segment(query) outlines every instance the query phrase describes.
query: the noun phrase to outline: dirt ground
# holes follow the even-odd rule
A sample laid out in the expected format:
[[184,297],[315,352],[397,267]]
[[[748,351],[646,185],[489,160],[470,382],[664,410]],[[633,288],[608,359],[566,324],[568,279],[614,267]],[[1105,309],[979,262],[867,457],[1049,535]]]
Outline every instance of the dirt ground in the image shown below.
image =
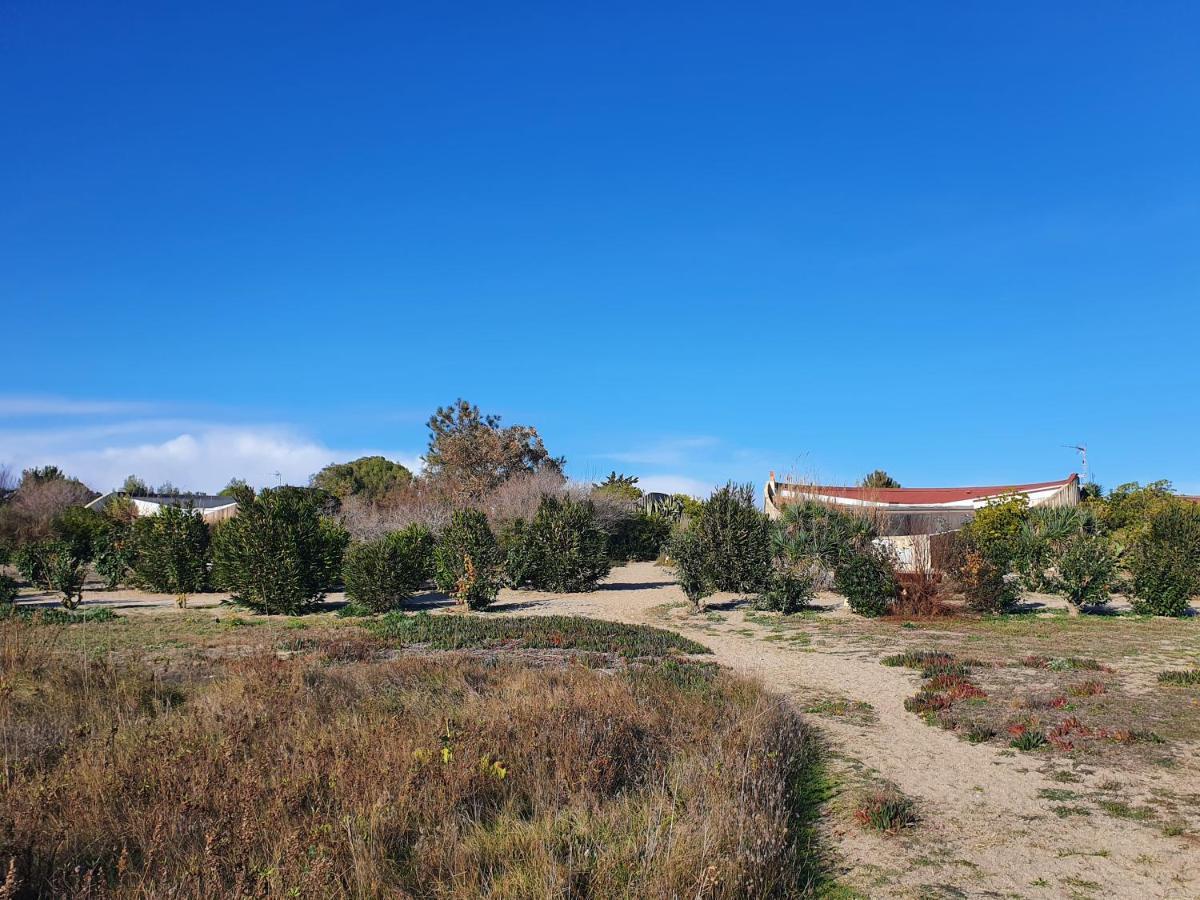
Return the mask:
[[[711,647],[719,662],[793,698],[825,736],[833,789],[825,819],[827,843],[842,883],[864,897],[1060,897],[1198,898],[1200,890],[1200,687],[1158,685],[1157,672],[1200,666],[1200,617],[1179,621],[1110,616],[1067,617],[1056,598],[1034,597],[1027,614],[989,619],[938,619],[915,623],[864,620],[850,613],[837,595],[820,596],[815,610],[788,617],[756,612],[738,597],[718,595],[699,614],[690,608],[668,572],[648,562],[616,568],[601,590],[586,595],[504,591],[490,614],[570,614],[674,629]],[[977,744],[904,708],[922,685],[921,672],[879,663],[888,654],[915,649],[942,650],[978,661],[972,677],[989,695],[965,712],[1005,720],[1041,716],[1047,724],[1068,713],[1097,726],[1101,738],[1064,751],[1053,746],[1027,753],[1009,748],[1007,733]],[[892,836],[866,831],[854,823],[852,809],[861,790],[888,782],[916,801],[920,822]],[[130,592],[89,593],[86,608],[106,606],[121,614],[172,614],[175,598]],[[247,617],[218,605],[223,594],[192,597],[193,616]],[[429,594],[415,605],[435,611],[449,607],[444,597]],[[1079,670],[1070,659],[1095,659],[1099,670]],[[1082,690],[1089,681],[1103,684],[1095,697]],[[50,603],[53,598],[29,596],[23,602]]]

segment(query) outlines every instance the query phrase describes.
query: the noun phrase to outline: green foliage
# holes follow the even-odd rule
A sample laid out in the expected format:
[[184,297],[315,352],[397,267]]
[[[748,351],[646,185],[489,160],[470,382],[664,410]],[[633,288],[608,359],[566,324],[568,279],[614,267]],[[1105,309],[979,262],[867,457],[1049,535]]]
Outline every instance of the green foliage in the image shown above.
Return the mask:
[[135,475],[131,475],[127,476],[120,490],[125,494],[131,496],[147,496],[153,493],[151,488],[146,482]]
[[348,600],[376,614],[401,607],[432,573],[434,540],[430,530],[418,524],[414,524],[400,531],[393,532],[373,541],[352,545],[347,552],[343,566],[343,573]]
[[1028,501],[1026,496],[1018,494],[991,501],[988,505],[976,511],[973,518],[963,529],[965,536],[973,548],[1005,572],[1009,571],[1021,550],[1021,540],[1029,514]]
[[812,576],[806,572],[798,570],[772,572],[766,588],[759,596],[755,604],[758,609],[788,614],[799,612],[810,604],[814,595],[814,584]]
[[1155,510],[1173,501],[1174,495],[1171,481],[1159,480],[1143,486],[1136,482],[1122,484],[1112,490],[1102,502],[1094,503],[1099,520],[1105,530],[1111,532],[1127,532],[1122,536],[1128,541],[1134,540],[1145,527]]
[[23,577],[32,585],[44,590],[52,589],[49,578],[47,559],[52,550],[53,541],[45,540],[22,545],[12,555],[13,563]]
[[132,567],[138,585],[155,592],[181,594],[200,592],[207,589],[210,540],[209,529],[198,511],[165,505],[157,514],[137,518],[133,523],[132,536],[134,550]]
[[16,580],[5,574],[0,574],[0,605],[12,604],[18,596],[19,588]]
[[1057,562],[1058,575],[1054,582],[1054,587],[1063,594],[1074,607],[1106,603],[1117,569],[1117,553],[1110,540],[1104,536],[1076,533],[1066,539]]
[[705,596],[712,593],[708,571],[706,553],[698,529],[693,527],[676,533],[670,544],[670,554],[675,565],[676,579],[681,589],[693,604],[699,605]]
[[675,493],[671,497],[678,501],[681,507],[682,515],[690,521],[696,521],[703,512],[704,502],[690,495],[681,493]]
[[43,590],[61,592],[63,605],[70,610],[76,608],[81,600],[82,589],[86,573],[86,562],[76,555],[71,544],[61,540],[44,540],[21,547],[15,555],[15,562],[20,573],[35,586]]
[[1168,616],[1181,616],[1187,613],[1190,598],[1200,593],[1200,506],[1179,500],[1159,504],[1151,511],[1129,555],[1129,568],[1132,575],[1134,611],[1148,614]]
[[893,833],[915,824],[917,820],[915,805],[912,800],[893,788],[883,788],[870,793],[861,799],[855,810],[855,818],[862,826],[886,833]]
[[837,591],[845,596],[850,607],[854,612],[867,617],[879,617],[889,612],[899,593],[899,587],[891,560],[879,549],[869,545],[853,553],[840,562],[835,572],[834,586]]
[[594,487],[594,491],[618,500],[627,501],[631,503],[635,502],[643,496],[642,490],[637,487],[638,477],[619,474],[614,470],[609,474],[605,480]]
[[769,536],[769,519],[756,507],[754,490],[751,485],[736,485],[731,483],[714,492],[705,504],[697,526],[706,553],[709,578],[717,591],[752,593],[763,590],[771,573],[771,548]]
[[1019,599],[1020,594],[1018,582],[1008,576],[1006,569],[978,550],[968,549],[955,567],[954,576],[968,607],[978,612],[999,613],[1011,609]]
[[234,477],[230,480],[225,487],[218,492],[218,496],[223,496],[230,497],[236,500],[238,496],[243,494],[247,490],[253,491],[244,479]]
[[503,577],[503,555],[484,514],[478,510],[468,509],[455,512],[448,527],[444,530],[434,549],[434,577],[438,588],[472,609],[484,609],[494,601],[500,589]]
[[609,573],[608,539],[596,520],[595,508],[590,500],[578,501],[568,498],[543,497],[534,518],[527,524],[518,521],[506,536],[507,568],[510,583],[516,587],[528,587],[535,590],[573,592],[594,590],[600,580]]
[[71,546],[73,554],[85,562],[93,560],[112,521],[96,510],[80,506],[73,506],[59,513],[51,523],[51,530],[56,539],[66,542]]
[[345,463],[328,465],[312,477],[311,485],[341,499],[353,496],[360,496],[371,501],[377,501],[392,493],[408,487],[412,481],[412,473],[405,466],[391,461],[382,456],[367,456]]
[[110,524],[97,547],[94,562],[95,571],[104,579],[107,590],[115,590],[129,579],[136,556],[133,526],[131,521],[110,520]]
[[860,483],[861,487],[867,488],[888,489],[900,488],[901,484],[882,469],[876,469],[866,476]]
[[685,505],[679,494],[673,495],[655,494],[645,494],[641,500],[641,510],[646,514],[666,520],[673,525],[681,520],[685,512]]
[[777,554],[792,562],[813,561],[827,569],[834,570],[844,561],[868,546],[877,533],[871,522],[863,516],[851,514],[812,500],[786,504],[779,518],[772,525],[772,538]]
[[556,649],[619,654],[626,657],[641,657],[711,653],[708,648],[674,632],[647,626],[624,624],[580,617],[556,616],[494,617],[450,616],[392,612],[366,625],[375,634],[403,645],[420,644],[443,650],[471,648],[518,647],[530,649]]
[[282,487],[264,490],[247,503],[239,503],[238,515],[216,527],[213,543],[215,576],[220,584],[232,591],[236,600],[262,613],[294,615],[309,611],[321,601],[340,574],[342,558],[350,536],[337,523],[323,516],[323,498],[320,493],[303,488]]
[[1082,507],[1041,507],[1030,509],[1021,527],[1013,565],[1029,590],[1055,591],[1060,589],[1049,571],[1058,565],[1068,542],[1094,524],[1091,515]]
[[657,559],[670,538],[673,523],[670,518],[658,514],[639,511],[633,515],[619,519],[612,525],[608,540],[608,554],[612,561],[652,561]]

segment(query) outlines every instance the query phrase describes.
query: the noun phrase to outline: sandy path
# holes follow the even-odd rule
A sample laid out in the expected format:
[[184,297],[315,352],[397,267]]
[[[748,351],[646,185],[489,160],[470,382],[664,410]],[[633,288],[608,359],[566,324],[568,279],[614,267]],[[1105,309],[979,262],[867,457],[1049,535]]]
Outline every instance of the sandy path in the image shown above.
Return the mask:
[[[1057,817],[1039,790],[1068,787],[1085,791],[1124,773],[1100,770],[1079,784],[1061,785],[1035,770],[1037,758],[1006,755],[996,746],[968,744],[951,734],[929,726],[903,708],[903,700],[919,686],[916,672],[880,666],[878,650],[847,645],[845,649],[802,652],[762,640],[767,633],[736,610],[723,611],[724,621],[714,625],[701,617],[671,620],[669,625],[710,646],[719,662],[799,700],[830,692],[872,704],[878,720],[866,726],[810,716],[837,754],[870,768],[920,802],[922,825],[904,837],[881,837],[853,828],[840,828],[831,836],[851,883],[873,896],[966,896],[1200,898],[1200,849],[1193,843],[1163,837],[1159,824],[1128,821],[1104,815]],[[590,594],[560,595],[505,591],[499,610],[516,614],[575,614],[631,623],[665,625],[660,606],[684,600],[662,569],[645,562],[616,569],[603,590]]]

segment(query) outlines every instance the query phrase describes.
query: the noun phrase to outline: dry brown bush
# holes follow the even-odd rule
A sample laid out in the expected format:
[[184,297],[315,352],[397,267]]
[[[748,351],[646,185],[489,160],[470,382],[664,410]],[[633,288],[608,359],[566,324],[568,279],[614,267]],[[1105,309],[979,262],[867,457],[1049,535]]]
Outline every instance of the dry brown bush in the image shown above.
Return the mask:
[[49,537],[51,533],[51,524],[56,516],[70,507],[83,505],[94,497],[95,493],[78,481],[64,478],[42,481],[25,478],[0,509],[0,542],[6,542],[14,546]]
[[0,715],[5,771],[0,783],[0,883],[11,859],[9,894],[71,897],[360,896],[795,896],[810,882],[814,859],[798,810],[813,750],[803,725],[785,705],[734,675],[684,662],[630,668],[615,676],[580,666],[535,668],[510,658],[488,664],[459,654],[420,656],[382,662],[358,639],[349,652],[302,654],[285,660],[265,651],[162,678],[137,659],[85,661],[76,653],[59,655],[40,626],[0,621],[0,678],[8,690]]

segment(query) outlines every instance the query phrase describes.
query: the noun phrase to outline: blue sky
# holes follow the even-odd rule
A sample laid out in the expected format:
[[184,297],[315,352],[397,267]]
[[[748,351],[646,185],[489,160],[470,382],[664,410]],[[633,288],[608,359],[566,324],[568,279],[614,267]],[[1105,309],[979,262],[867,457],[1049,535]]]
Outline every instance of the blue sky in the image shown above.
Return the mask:
[[7,336],[0,406],[0,460],[15,466],[57,461],[104,489],[129,472],[194,488],[219,488],[230,476],[301,481],[322,463],[374,450],[411,462],[423,451],[428,413],[461,395],[510,421],[534,424],[579,479],[624,469],[654,487],[701,491],[728,478],[761,482],[770,469],[840,483],[882,466],[909,486],[1055,479],[1078,467],[1070,443],[1085,442],[1101,483],[1167,478],[1200,493],[1200,373],[1191,354],[1200,326],[1200,6],[1190,3],[502,4],[68,4],[6,5],[0,35],[0,296]]

